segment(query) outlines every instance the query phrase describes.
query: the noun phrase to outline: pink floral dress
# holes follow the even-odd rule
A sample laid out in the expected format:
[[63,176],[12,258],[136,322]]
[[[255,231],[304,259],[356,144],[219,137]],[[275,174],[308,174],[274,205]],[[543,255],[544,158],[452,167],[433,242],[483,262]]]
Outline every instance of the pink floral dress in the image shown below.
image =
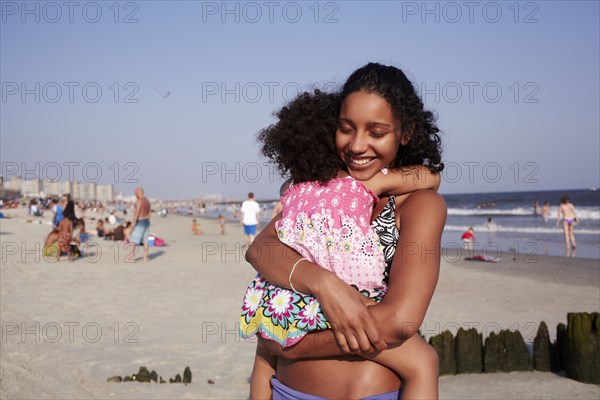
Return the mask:
[[[380,301],[385,291],[384,275],[386,264],[378,235],[369,223],[374,205],[379,198],[352,177],[334,179],[322,185],[316,182],[305,182],[293,185],[282,197],[282,217],[276,224],[279,239],[305,257],[334,273],[347,283],[355,287],[368,297]],[[331,328],[315,298],[270,284],[262,276],[258,275],[246,290],[240,318],[240,334],[247,339],[257,333],[265,338],[276,341],[285,347],[295,344],[311,331]]]

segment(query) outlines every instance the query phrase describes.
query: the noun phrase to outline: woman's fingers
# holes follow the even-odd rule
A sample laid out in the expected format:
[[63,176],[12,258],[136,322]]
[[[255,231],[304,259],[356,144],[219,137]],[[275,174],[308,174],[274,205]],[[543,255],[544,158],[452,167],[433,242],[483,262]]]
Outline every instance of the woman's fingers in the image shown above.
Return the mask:
[[348,353],[370,352],[385,349],[386,345],[381,338],[378,328],[367,307],[375,303],[336,277],[328,282],[328,286],[317,297],[322,310],[333,328],[336,341],[341,350]]
[[339,324],[334,325],[334,334],[339,347],[343,352],[356,354],[377,351],[381,351],[386,349],[387,345],[381,337],[372,318],[368,312],[357,317],[353,324],[351,321],[341,325]]
[[346,338],[343,334],[336,330],[334,330],[334,333],[335,339],[342,352],[347,353],[351,353],[351,351],[348,345]]
[[[350,336],[346,338],[348,345],[351,354],[356,354],[361,352],[361,348],[356,337],[354,336]],[[369,346],[370,348],[370,343]]]

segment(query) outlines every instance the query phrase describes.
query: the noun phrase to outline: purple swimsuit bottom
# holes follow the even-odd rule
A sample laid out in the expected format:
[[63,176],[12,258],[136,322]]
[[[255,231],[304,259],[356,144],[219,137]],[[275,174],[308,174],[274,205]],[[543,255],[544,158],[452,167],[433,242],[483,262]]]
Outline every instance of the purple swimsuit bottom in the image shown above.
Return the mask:
[[[303,393],[290,388],[283,384],[274,377],[271,379],[272,393],[272,400],[326,400],[326,398]],[[401,391],[394,391],[386,393],[380,394],[367,397],[361,400],[396,400],[400,399]]]

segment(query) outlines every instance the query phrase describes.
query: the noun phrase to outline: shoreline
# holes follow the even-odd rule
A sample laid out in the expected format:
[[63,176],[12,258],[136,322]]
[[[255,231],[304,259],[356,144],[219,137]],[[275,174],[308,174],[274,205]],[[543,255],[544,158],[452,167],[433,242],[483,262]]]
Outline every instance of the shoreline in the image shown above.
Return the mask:
[[[25,222],[26,215],[0,221],[0,242],[4,259],[0,268],[0,300],[3,334],[1,343],[0,398],[113,398],[117,399],[176,398],[180,399],[205,398],[234,399],[247,398],[255,344],[242,340],[236,332],[244,290],[256,273],[244,260],[242,227],[227,224],[227,235],[220,236],[218,222],[197,217],[206,236],[193,236],[190,219],[171,216],[161,219],[153,213],[150,230],[166,240],[167,247],[150,247],[150,262],[143,264],[140,253],[132,260],[117,243],[92,237],[99,247],[90,250],[90,257],[69,262],[64,256],[60,262],[50,262],[35,253],[35,243],[42,243],[51,226]],[[557,323],[566,323],[566,313],[573,311],[600,311],[597,260],[539,256],[538,263],[517,262],[507,258],[498,263],[457,261],[453,263],[443,260],[438,285],[421,330],[428,338],[446,329],[474,326],[478,330],[519,329],[530,343],[541,320],[546,320],[553,340]],[[440,377],[440,399],[482,398],[493,399],[573,398],[598,399],[600,386],[580,383],[551,373],[521,372],[448,376]],[[106,383],[108,377],[136,373],[141,365],[155,371],[166,380],[190,366],[193,382],[187,386],[180,384]]]

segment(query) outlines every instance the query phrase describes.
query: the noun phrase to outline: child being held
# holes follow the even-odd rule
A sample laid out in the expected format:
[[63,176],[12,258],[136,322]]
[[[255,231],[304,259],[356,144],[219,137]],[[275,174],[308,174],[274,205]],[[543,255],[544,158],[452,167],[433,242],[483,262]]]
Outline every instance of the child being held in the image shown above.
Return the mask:
[[[439,174],[431,173],[432,168],[424,166],[412,167],[410,171],[384,169],[367,181],[358,181],[347,174],[343,160],[335,151],[335,133],[338,128],[339,96],[316,91],[312,94],[304,93],[285,107],[277,114],[280,121],[259,133],[263,153],[278,165],[279,171],[292,177],[292,185],[282,196],[282,215],[276,226],[279,239],[305,257],[294,264],[290,276],[291,290],[273,285],[258,275],[247,289],[240,319],[240,333],[245,339],[259,333],[263,338],[278,342],[283,347],[291,347],[312,331],[331,328],[314,297],[296,292],[292,285],[292,276],[295,268],[305,259],[328,269],[369,298],[379,302],[385,294],[384,274],[386,266],[378,235],[370,226],[371,213],[380,194],[399,195],[422,189],[437,189],[439,185]],[[414,377],[424,369],[422,364],[406,361],[418,359],[420,346],[429,346],[414,336],[399,347],[384,351],[378,355],[376,361],[398,373],[404,379],[404,385],[411,385],[418,390],[418,385],[428,385],[427,380]],[[269,382],[276,369],[276,358],[257,350],[251,381],[251,398],[269,398],[271,394]],[[437,365],[430,365],[432,373],[426,375],[437,377]],[[303,126],[313,126],[303,131]]]

